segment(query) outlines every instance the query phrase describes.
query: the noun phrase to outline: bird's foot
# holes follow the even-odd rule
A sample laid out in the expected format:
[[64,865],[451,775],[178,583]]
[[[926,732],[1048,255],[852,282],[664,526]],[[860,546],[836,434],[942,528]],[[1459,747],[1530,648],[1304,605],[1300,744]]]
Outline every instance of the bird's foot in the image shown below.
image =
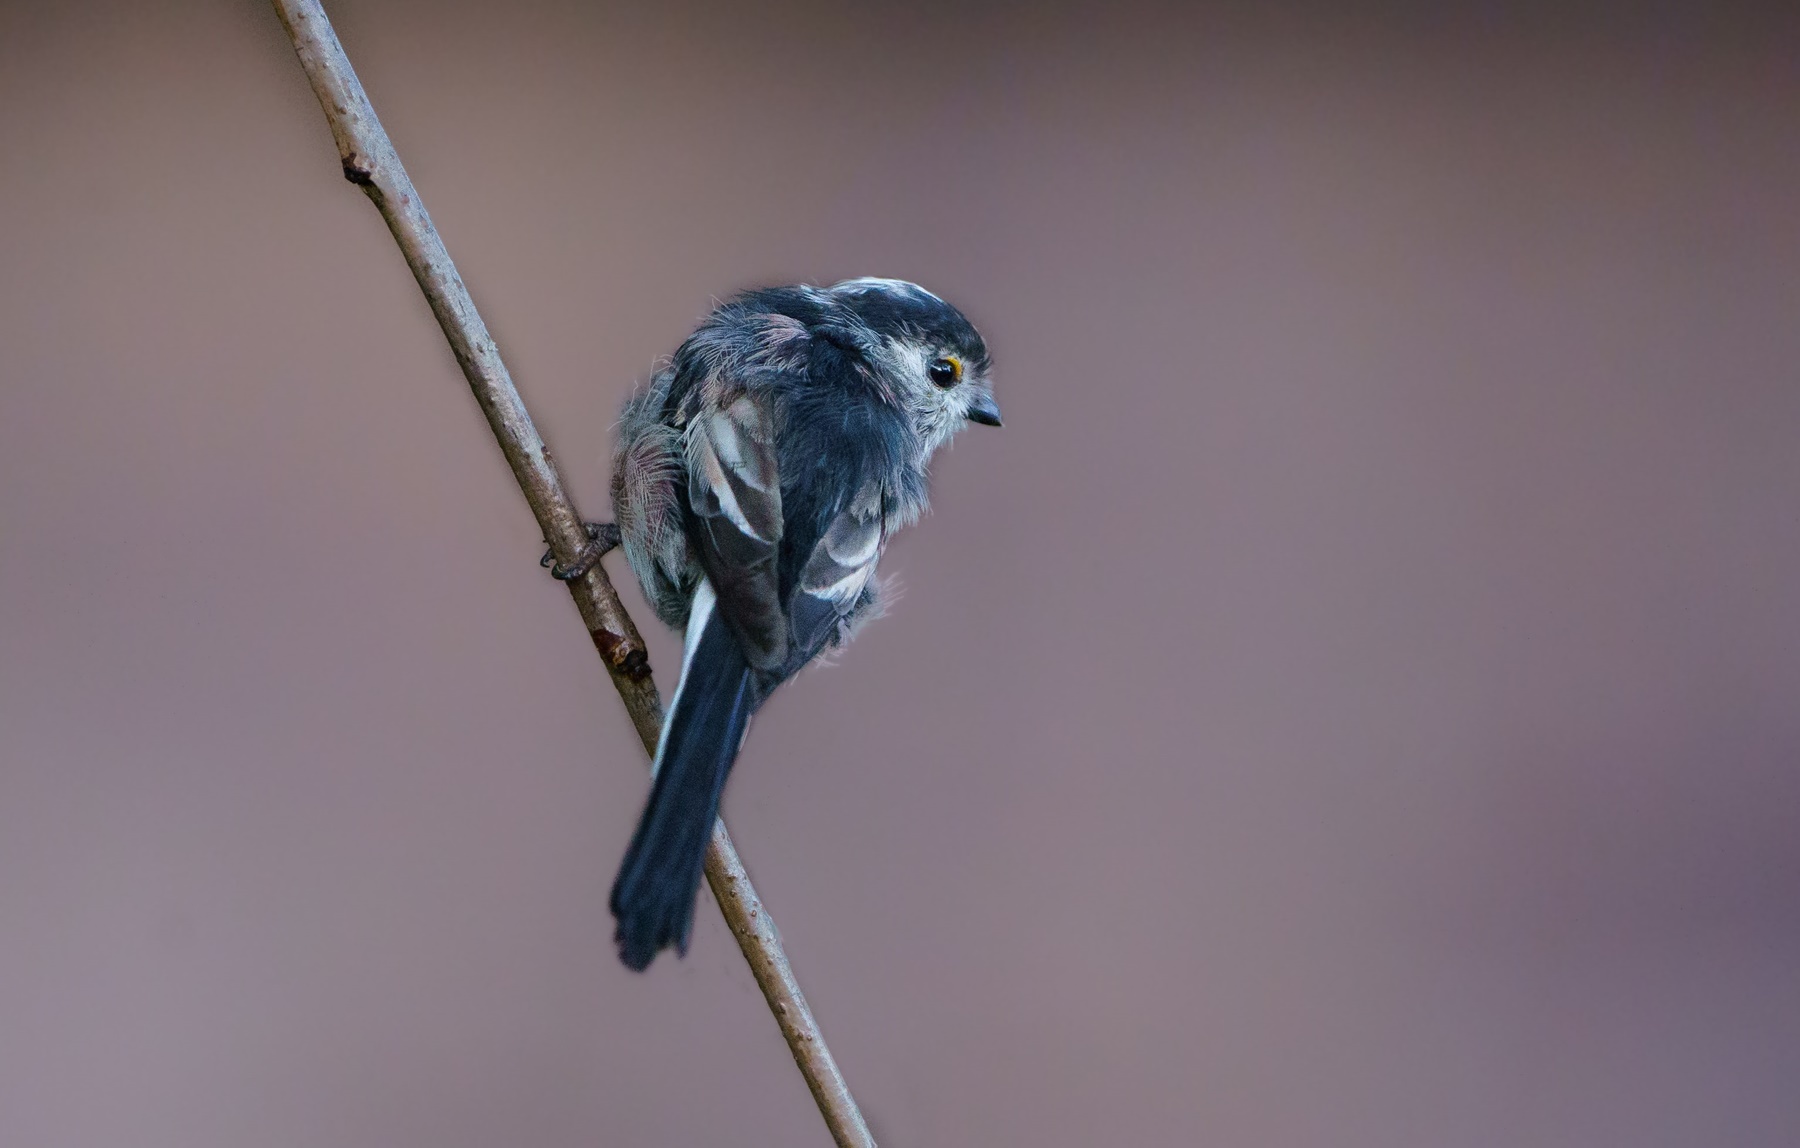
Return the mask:
[[591,543],[577,561],[567,564],[555,563],[553,551],[547,550],[540,560],[540,566],[549,568],[553,577],[561,581],[569,581],[582,577],[596,565],[604,555],[621,544],[620,528],[615,523],[585,523],[584,528]]

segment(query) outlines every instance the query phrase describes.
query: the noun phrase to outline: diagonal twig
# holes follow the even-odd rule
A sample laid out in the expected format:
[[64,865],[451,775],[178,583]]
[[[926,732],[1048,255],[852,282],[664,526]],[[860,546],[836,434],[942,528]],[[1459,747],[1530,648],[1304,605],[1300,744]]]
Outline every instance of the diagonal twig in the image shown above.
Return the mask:
[[[591,542],[497,349],[350,64],[318,0],[272,0],[331,126],[346,178],[363,189],[383,216],[430,304],[557,561],[569,567],[587,563],[588,572],[566,582],[575,604],[648,753],[654,756],[663,714],[640,635],[599,563],[592,561]],[[874,1141],[802,995],[774,923],[761,903],[721,818],[715,822],[705,865],[706,877],[838,1146],[874,1148]]]

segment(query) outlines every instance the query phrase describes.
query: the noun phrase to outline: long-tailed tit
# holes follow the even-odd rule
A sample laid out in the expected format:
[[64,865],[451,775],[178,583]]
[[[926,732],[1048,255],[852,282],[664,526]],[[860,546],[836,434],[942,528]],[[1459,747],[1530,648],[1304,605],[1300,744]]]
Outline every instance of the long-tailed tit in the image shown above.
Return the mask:
[[890,534],[916,520],[927,506],[927,465],[935,450],[968,421],[1000,426],[984,339],[958,310],[920,287],[896,280],[865,278],[822,288],[796,286],[745,292],[717,308],[623,412],[612,487],[618,537],[650,603],[666,624],[687,628],[682,672],[657,748],[652,789],[610,895],[623,963],[642,971],[664,946],[686,951],[704,856],[724,784],[753,714],[774,689],[822,651],[842,642],[876,602],[876,567]]

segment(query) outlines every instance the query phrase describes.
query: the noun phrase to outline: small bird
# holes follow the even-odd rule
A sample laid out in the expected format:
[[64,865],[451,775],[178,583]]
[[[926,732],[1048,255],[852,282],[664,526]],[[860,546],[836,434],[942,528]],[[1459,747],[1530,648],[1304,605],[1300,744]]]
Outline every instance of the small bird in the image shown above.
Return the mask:
[[622,963],[641,972],[665,946],[686,954],[706,849],[725,781],[753,715],[775,688],[826,649],[840,645],[877,607],[876,567],[891,534],[918,519],[927,506],[927,465],[934,452],[968,421],[1000,426],[986,344],[960,311],[920,286],[892,279],[859,278],[825,288],[794,286],[748,291],[718,306],[623,411],[611,487],[617,529],[595,537],[618,538],[648,600],[665,624],[686,629],[681,677],[661,731],[649,797],[609,897]]

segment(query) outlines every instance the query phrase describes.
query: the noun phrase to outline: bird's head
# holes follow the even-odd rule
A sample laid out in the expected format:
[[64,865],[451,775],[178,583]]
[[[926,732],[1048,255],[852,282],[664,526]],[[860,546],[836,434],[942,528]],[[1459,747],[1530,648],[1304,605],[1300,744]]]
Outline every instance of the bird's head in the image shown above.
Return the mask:
[[1002,423],[990,380],[991,359],[981,335],[960,311],[926,289],[902,280],[861,278],[843,281],[827,289],[834,299],[852,311],[876,338],[877,346],[872,349],[876,364],[912,416],[927,456],[969,421],[997,427]]

